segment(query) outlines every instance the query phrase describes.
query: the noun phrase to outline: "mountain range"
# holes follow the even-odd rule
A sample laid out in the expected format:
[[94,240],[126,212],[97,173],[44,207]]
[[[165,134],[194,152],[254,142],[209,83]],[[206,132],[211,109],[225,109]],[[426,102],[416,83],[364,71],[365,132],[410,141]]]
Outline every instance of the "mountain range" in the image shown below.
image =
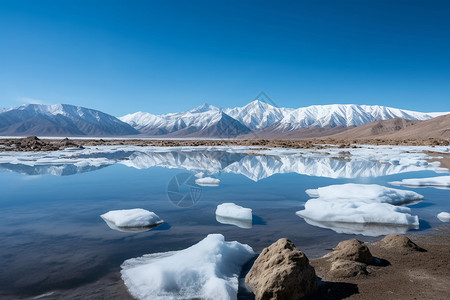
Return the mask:
[[248,138],[283,137],[287,138],[328,136],[351,130],[352,128],[384,120],[402,119],[410,122],[429,120],[448,113],[425,113],[374,105],[337,104],[331,105],[318,105],[303,107],[297,109],[278,107],[256,100],[242,107],[228,108],[220,108],[206,104],[185,112],[157,115],[146,112],[138,112],[126,115],[118,118],[96,110],[66,104],[48,105],[29,104],[7,109],[0,109],[0,136],[25,136],[29,135],[52,136],[124,136],[178,138],[226,138],[241,137]]
[[31,135],[50,136],[103,136],[126,135],[135,135],[140,133],[136,129],[114,117],[105,113],[95,110],[65,104],[49,105],[28,104],[13,108],[0,110],[0,135],[7,136],[27,136]]

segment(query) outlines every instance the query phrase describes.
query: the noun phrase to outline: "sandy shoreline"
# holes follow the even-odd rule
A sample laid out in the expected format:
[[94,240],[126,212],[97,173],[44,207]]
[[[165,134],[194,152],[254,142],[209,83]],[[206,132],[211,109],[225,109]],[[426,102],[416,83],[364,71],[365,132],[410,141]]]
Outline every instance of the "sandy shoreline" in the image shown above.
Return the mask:
[[[327,261],[323,258],[310,259],[310,262],[320,280],[318,293],[310,299],[441,299],[445,299],[448,294],[448,286],[450,286],[450,224],[443,224],[436,228],[430,233],[412,233],[405,235],[427,252],[405,252],[400,249],[385,249],[376,242],[366,242],[373,256],[388,261],[390,265],[384,266],[368,266],[368,275],[359,275],[355,277],[342,279],[328,278],[327,273]],[[42,299],[134,299],[129,295],[118,271],[109,273],[94,282],[66,290],[56,290],[40,295]],[[3,295],[4,299],[31,299],[36,296]],[[364,242],[364,237],[359,238]]]

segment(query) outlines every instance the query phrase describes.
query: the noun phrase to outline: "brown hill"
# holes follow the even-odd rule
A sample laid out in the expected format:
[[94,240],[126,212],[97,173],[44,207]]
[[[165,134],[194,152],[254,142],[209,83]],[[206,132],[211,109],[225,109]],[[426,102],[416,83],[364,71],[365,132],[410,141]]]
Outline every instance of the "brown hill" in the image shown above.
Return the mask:
[[413,125],[388,135],[385,137],[394,138],[403,138],[401,139],[410,138],[435,138],[450,139],[450,114],[440,116],[429,120],[417,122],[417,123]]
[[376,121],[371,123],[356,127],[350,128],[342,132],[328,136],[326,136],[335,139],[343,139],[341,140],[351,139],[368,138],[378,136],[384,136],[399,132],[409,127],[422,122],[423,121],[415,121],[398,118],[393,119]]

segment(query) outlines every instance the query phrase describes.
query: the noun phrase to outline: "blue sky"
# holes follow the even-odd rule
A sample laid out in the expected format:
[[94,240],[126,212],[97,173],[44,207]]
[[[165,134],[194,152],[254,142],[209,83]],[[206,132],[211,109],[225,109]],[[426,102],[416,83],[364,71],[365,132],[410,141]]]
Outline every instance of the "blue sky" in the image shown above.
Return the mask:
[[261,90],[268,94],[278,106],[291,107],[337,103],[376,104],[422,111],[450,111],[450,1],[381,0],[373,1],[220,1],[43,1],[0,0],[0,107],[10,107],[33,102],[49,104],[66,103],[98,109],[117,116],[141,110],[156,113],[163,113],[187,110],[206,102],[221,107],[241,106],[252,101]]

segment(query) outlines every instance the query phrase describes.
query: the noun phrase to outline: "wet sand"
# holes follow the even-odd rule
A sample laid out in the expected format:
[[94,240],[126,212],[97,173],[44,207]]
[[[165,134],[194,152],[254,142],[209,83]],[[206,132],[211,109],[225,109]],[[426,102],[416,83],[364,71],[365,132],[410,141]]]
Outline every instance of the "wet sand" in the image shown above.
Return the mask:
[[389,262],[388,266],[371,266],[367,267],[368,274],[355,277],[338,280],[329,277],[326,271],[329,270],[329,262],[323,258],[311,260],[311,264],[315,267],[317,275],[323,280],[319,289],[320,297],[315,299],[436,299],[448,299],[450,283],[450,224],[438,226],[432,234],[406,234],[409,238],[419,246],[424,248],[427,252],[411,251],[402,251],[402,249],[384,248],[377,242],[367,244],[373,256]]

